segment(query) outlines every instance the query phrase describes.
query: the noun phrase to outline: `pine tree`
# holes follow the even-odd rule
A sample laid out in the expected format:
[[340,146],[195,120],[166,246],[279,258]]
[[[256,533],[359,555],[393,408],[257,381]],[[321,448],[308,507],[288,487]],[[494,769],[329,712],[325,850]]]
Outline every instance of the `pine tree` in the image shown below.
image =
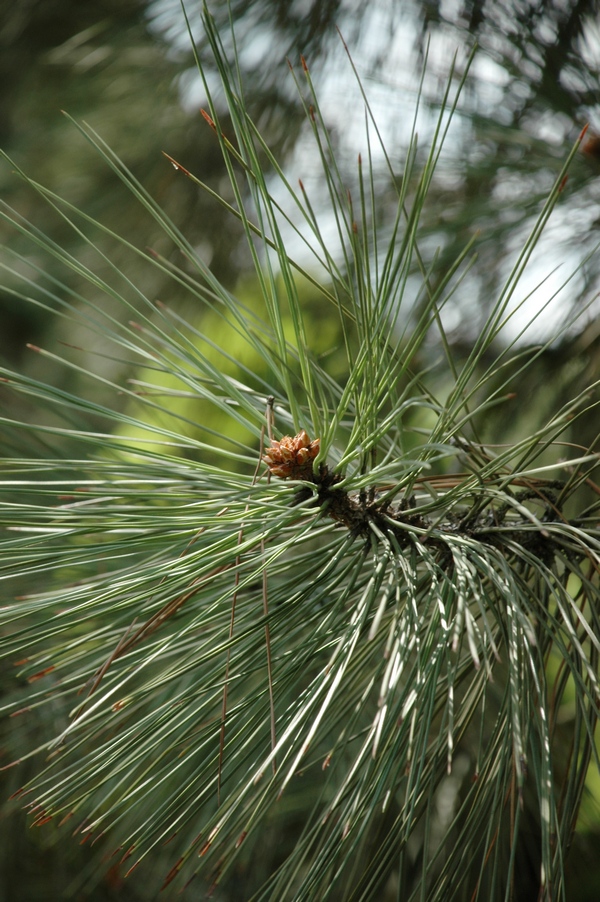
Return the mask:
[[[440,270],[420,247],[420,225],[444,141],[466,77],[450,78],[428,153],[417,142],[416,124],[402,167],[385,151],[365,93],[365,148],[349,186],[337,162],[305,59],[293,72],[323,169],[327,200],[312,197],[302,181],[296,191],[248,113],[235,62],[228,64],[217,30],[208,12],[203,16],[228,118],[204,85],[209,99],[205,120],[222,152],[230,184],[228,197],[216,195],[201,179],[172,158],[177,176],[209,192],[242,225],[254,266],[256,300],[251,305],[225,289],[197,252],[93,129],[73,123],[160,226],[175,255],[141,250],[135,241],[110,232],[118,252],[145,257],[205,311],[200,325],[185,320],[129,280],[126,267],[94,253],[106,228],[21,172],[18,174],[87,245],[86,259],[76,259],[16,213],[1,214],[31,244],[31,255],[16,261],[14,296],[73,320],[82,334],[94,335],[99,360],[113,360],[136,373],[128,383],[115,381],[91,357],[72,347],[60,358],[40,348],[32,350],[67,370],[59,385],[4,370],[5,390],[21,397],[27,415],[1,418],[16,453],[3,462],[3,573],[7,586],[26,586],[2,611],[3,657],[19,661],[19,684],[4,707],[22,725],[13,740],[22,759],[35,758],[34,777],[17,794],[31,809],[34,823],[72,823],[80,838],[106,837],[125,870],[164,861],[163,845],[172,850],[172,869],[160,876],[163,887],[199,876],[204,888],[236,899],[565,899],[565,858],[577,819],[589,764],[599,765],[593,737],[598,713],[598,453],[571,440],[575,426],[596,404],[593,385],[536,422],[535,399],[514,395],[513,385],[561,335],[553,334],[541,347],[503,336],[520,303],[519,281],[565,185],[576,144],[557,179],[472,348],[459,357],[444,330],[445,316],[471,263],[475,236],[450,266]],[[534,428],[500,445],[489,441],[490,422],[498,413],[531,403]],[[375,156],[383,157],[395,207],[392,221],[382,229],[375,185]],[[292,258],[288,243],[300,239],[311,263]],[[44,274],[46,257],[65,269],[65,280]],[[315,328],[315,309],[323,309],[324,355]],[[563,336],[575,325],[581,309],[559,327]],[[33,717],[42,723],[36,743],[29,734]],[[71,288],[70,273],[89,290]],[[133,318],[113,314],[121,304]]]

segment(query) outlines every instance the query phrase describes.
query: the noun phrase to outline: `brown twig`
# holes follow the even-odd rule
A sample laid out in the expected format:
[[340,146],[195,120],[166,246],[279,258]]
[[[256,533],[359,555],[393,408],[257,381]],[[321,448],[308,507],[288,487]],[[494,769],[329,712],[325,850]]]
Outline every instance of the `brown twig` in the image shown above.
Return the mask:
[[[235,564],[236,570],[230,622],[222,703],[217,782],[217,804],[220,805],[222,776],[224,753],[227,706],[229,676],[231,653],[231,643],[233,636],[239,581],[240,556],[237,555]],[[265,636],[266,640],[269,689],[271,716],[271,736],[273,747],[275,743],[274,699],[273,694],[269,627],[265,618]],[[273,410],[274,398],[270,396],[267,401],[266,420],[266,427],[268,438],[272,441]],[[252,485],[256,484],[263,456],[265,425],[261,427],[259,457],[252,481]],[[268,614],[266,595],[266,572],[263,566],[263,609],[267,618]],[[238,535],[238,547],[243,541],[243,523]],[[261,540],[261,552],[264,560],[264,540]]]

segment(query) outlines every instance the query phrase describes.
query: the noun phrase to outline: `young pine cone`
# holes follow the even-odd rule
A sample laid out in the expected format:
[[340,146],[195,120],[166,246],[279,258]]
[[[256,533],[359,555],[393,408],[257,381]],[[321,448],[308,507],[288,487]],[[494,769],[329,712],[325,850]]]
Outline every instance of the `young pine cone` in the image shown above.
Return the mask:
[[320,439],[316,439],[311,442],[306,431],[302,429],[295,437],[285,436],[279,441],[271,439],[271,445],[262,458],[273,475],[283,479],[291,478],[299,480],[312,478],[312,462],[318,454],[320,445]]

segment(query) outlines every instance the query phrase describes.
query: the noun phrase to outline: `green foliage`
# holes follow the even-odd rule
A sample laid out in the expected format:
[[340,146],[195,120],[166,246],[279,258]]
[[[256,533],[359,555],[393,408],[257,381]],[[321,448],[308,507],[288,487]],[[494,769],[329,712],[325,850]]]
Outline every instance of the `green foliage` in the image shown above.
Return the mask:
[[[3,657],[19,662],[20,687],[4,706],[23,726],[18,758],[45,757],[19,796],[30,803],[35,823],[73,822],[80,837],[107,837],[129,866],[161,857],[167,841],[174,856],[160,883],[199,878],[226,899],[446,899],[565,898],[565,860],[595,749],[600,642],[597,453],[564,440],[597,403],[593,385],[570,397],[508,443],[491,447],[481,439],[491,419],[516,403],[511,386],[560,336],[536,348],[503,336],[521,302],[519,282],[564,187],[568,157],[472,348],[460,358],[444,331],[443,316],[471,263],[472,241],[443,269],[420,248],[421,227],[441,150],[465,79],[450,77],[430,148],[421,154],[415,129],[401,168],[384,150],[365,95],[365,145],[351,186],[341,174],[306,63],[293,74],[322,166],[326,203],[293,187],[249,113],[236,60],[229,64],[212,19],[205,9],[204,27],[228,109],[225,117],[210,96],[206,118],[228,169],[231,192],[223,198],[175,159],[177,175],[206,190],[243,230],[257,281],[230,293],[131,172],[89,126],[76,126],[162,230],[165,251],[148,253],[20,172],[23,179],[77,235],[87,253],[74,257],[13,211],[1,214],[34,250],[67,274],[61,281],[30,255],[19,259],[20,299],[30,301],[29,272],[36,272],[38,304],[76,321],[97,343],[98,358],[136,367],[132,382],[119,382],[101,365],[93,372],[73,348],[64,358],[36,349],[66,370],[59,384],[3,370],[6,388],[44,411],[34,426],[13,415],[0,418],[13,440],[20,431],[36,450],[4,460],[2,490],[2,577],[12,600],[2,609]],[[137,259],[209,312],[191,325],[131,279],[120,259]],[[388,227],[381,231],[373,160],[383,153],[395,207]],[[34,716],[53,727],[32,744],[26,724]],[[311,261],[291,259],[288,236],[301,239]],[[328,311],[326,330],[314,325],[321,309]],[[291,479],[282,478],[276,462],[291,466]],[[132,322],[113,312],[117,304],[131,312]],[[69,288],[71,272],[88,291]],[[531,883],[523,881],[525,861],[531,862]],[[90,391],[70,390],[76,376]],[[581,310],[561,327],[572,329]]]

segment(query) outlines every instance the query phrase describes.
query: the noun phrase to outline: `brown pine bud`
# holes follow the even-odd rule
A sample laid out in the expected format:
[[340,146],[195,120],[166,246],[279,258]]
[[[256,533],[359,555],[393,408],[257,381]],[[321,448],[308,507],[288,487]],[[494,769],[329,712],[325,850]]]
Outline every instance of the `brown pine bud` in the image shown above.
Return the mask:
[[310,440],[306,430],[301,430],[295,437],[285,436],[280,440],[272,440],[271,445],[262,458],[273,475],[283,479],[310,479],[312,474],[312,462],[319,452],[320,444],[320,439]]

